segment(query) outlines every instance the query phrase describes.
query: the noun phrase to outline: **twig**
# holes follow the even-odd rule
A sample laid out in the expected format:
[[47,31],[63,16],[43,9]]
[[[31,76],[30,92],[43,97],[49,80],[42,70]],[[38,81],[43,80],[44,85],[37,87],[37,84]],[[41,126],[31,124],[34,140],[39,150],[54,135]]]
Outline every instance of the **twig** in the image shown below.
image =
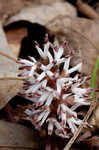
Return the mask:
[[0,77],[0,80],[21,80],[30,79],[30,76],[20,77],[12,77],[8,76],[10,77]]
[[0,51],[0,55],[7,57],[7,58],[12,60],[16,62],[17,60],[17,59],[6,54]]
[[13,148],[17,149],[15,148],[20,149],[32,149],[32,150],[36,148],[34,147],[38,148],[38,146],[32,147],[34,146],[31,146],[27,145],[29,146],[19,145],[0,145],[0,148]]
[[68,143],[63,150],[69,150],[72,145],[80,133],[83,128],[85,124],[89,118],[94,109],[95,109],[96,105],[96,101],[93,101],[86,115],[83,120],[82,124],[78,127],[78,129],[75,133],[73,137],[70,139]]

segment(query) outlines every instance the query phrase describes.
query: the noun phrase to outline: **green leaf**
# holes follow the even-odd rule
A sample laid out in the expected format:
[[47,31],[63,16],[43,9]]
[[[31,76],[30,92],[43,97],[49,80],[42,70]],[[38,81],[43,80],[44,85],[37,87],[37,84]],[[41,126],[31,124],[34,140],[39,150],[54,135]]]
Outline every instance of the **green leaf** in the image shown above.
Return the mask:
[[[95,65],[94,70],[92,74],[91,82],[91,86],[94,90],[95,86],[96,74],[98,69],[99,63],[99,56],[98,58]],[[93,91],[91,94],[92,100],[94,97],[95,93]]]

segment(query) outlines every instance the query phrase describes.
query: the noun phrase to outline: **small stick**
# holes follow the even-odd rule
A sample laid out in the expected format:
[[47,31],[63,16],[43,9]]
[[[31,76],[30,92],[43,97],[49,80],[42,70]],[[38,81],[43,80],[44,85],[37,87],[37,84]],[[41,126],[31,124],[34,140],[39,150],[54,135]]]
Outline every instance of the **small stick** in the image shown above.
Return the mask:
[[10,77],[0,77],[0,80],[25,80],[28,79],[26,80],[30,79],[30,76],[20,77],[12,77],[8,76]]
[[80,133],[83,128],[85,123],[86,123],[94,109],[95,109],[96,105],[96,101],[93,101],[85,117],[84,117],[83,121],[80,126],[79,126],[77,131],[75,132],[74,136],[70,139],[68,143],[63,150],[69,150],[72,145]]
[[17,60],[17,59],[6,54],[0,51],[0,55],[7,57],[7,58],[12,60],[16,62]]
[[17,149],[15,148],[20,149],[32,149],[32,150],[36,148],[34,147],[38,148],[37,144],[35,147],[31,146],[27,145],[29,146],[19,145],[1,145],[0,143],[0,148],[13,148]]

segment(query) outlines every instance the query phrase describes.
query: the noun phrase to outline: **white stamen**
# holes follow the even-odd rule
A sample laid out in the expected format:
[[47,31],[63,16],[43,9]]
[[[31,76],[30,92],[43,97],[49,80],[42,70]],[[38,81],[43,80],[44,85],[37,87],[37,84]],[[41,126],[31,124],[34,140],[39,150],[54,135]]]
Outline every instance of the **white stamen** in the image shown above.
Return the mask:
[[67,112],[66,111],[70,114],[76,117],[77,117],[77,116],[76,112],[72,111],[70,108],[63,104],[61,104],[61,105],[63,112]]
[[42,126],[45,121],[50,113],[50,109],[48,109],[45,113],[45,114],[41,122],[40,121],[40,126]]
[[75,125],[74,124],[71,119],[68,119],[67,122],[70,128],[72,133],[74,134],[77,129]]
[[55,124],[56,128],[60,130],[61,129],[62,131],[62,127],[58,121],[56,119]]
[[56,128],[55,133],[56,135],[62,137],[63,138],[67,138],[68,140],[69,136],[65,134],[67,133],[64,134],[59,132],[61,131],[57,129]]
[[42,84],[42,88],[46,88],[47,82],[47,80],[45,79]]
[[48,135],[52,135],[53,130],[54,126],[52,122],[49,122],[48,127]]
[[53,94],[50,94],[45,104],[45,106],[50,106],[50,105],[52,102],[53,98]]
[[65,72],[68,73],[70,61],[70,57],[65,60],[65,61],[63,70],[67,71]]
[[38,76],[37,81],[41,81],[46,75],[45,72],[43,72]]
[[36,45],[36,48],[40,56],[45,59],[46,57],[46,56],[42,50],[41,48]]
[[62,121],[62,126],[65,127],[66,123],[66,113],[62,113],[61,117]]
[[51,78],[55,75],[50,71],[48,71],[46,72],[49,77]]
[[81,103],[75,103],[71,108],[72,111],[76,110],[79,106],[83,106],[82,105]]
[[87,94],[87,90],[86,89],[78,88],[72,88],[72,92],[80,97],[82,97],[86,92]]
[[66,108],[64,104],[62,104],[60,105],[63,112],[66,112]]
[[24,97],[32,102],[36,102],[39,98],[39,96],[34,98],[35,97],[30,97],[27,95]]
[[55,91],[51,88],[47,86],[46,85],[46,90],[50,92],[51,92]]
[[60,105],[58,105],[57,114],[58,116],[60,113],[60,107],[61,109]]
[[46,67],[47,70],[49,70],[53,67],[53,63],[49,63]]
[[32,115],[32,111],[28,109],[27,108],[24,112],[28,115],[31,116]]
[[29,76],[33,76],[34,71],[36,68],[35,64],[30,71],[29,74]]
[[33,66],[35,64],[33,62],[23,59],[22,58],[19,62],[26,64],[27,66],[30,65],[28,66]]
[[57,94],[60,95],[62,89],[61,84],[61,80],[59,79],[57,79]]
[[30,56],[28,56],[35,64],[37,62],[35,58]]
[[47,92],[44,92],[43,94],[37,102],[36,105],[36,107],[43,105],[43,104],[49,95]]
[[41,113],[41,112],[40,108],[39,110],[34,110],[31,115],[35,115],[36,114]]
[[39,84],[36,84],[30,87],[25,93],[27,94],[28,93],[32,93],[30,92],[34,93],[40,88],[41,84],[42,83],[37,83]]
[[39,114],[41,115],[35,115],[35,122],[37,123],[38,122],[44,117],[45,113],[46,112],[42,112],[42,113]]
[[49,62],[52,63],[53,62],[53,58],[50,52],[48,52],[47,55],[49,59]]
[[67,100],[65,99],[71,95],[71,93],[67,94],[64,94],[62,98],[64,99],[62,100]]
[[77,120],[72,117],[72,120],[75,124],[80,125],[82,122],[82,120],[78,119]]
[[61,57],[63,54],[64,50],[62,46],[58,49],[57,58],[57,59],[61,58]]
[[57,65],[58,65],[65,62],[65,58],[60,58],[62,59],[57,59]]
[[70,73],[77,71],[81,72],[82,68],[82,63],[79,64],[72,68],[68,70],[68,74],[72,74]]
[[79,104],[86,105],[90,105],[90,102],[88,102],[83,98],[82,98],[77,95],[75,95],[74,98],[74,102],[81,103]]
[[47,57],[47,55],[49,48],[50,45],[48,41],[44,46],[44,53]]

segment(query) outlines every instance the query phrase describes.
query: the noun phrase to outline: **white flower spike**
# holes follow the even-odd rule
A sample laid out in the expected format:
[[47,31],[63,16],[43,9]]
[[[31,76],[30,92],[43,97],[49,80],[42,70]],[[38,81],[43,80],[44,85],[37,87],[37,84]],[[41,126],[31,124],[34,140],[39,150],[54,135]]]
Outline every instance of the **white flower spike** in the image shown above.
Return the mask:
[[[84,105],[90,105],[90,92],[93,90],[90,88],[83,88],[83,84],[90,78],[81,76],[81,74],[76,72],[81,72],[82,67],[82,63],[78,64],[75,66],[70,67],[71,55],[65,56],[64,58],[64,48],[66,47],[66,43],[65,43],[61,46],[59,48],[54,46],[48,41],[48,37],[46,37],[44,46],[44,50],[43,51],[37,43],[36,44],[36,48],[41,58],[38,62],[34,57],[29,57],[29,60],[22,59],[18,61],[22,66],[18,69],[23,69],[22,76],[30,76],[30,79],[24,81],[24,86],[23,90],[20,94],[33,103],[31,107],[26,107],[24,112],[26,115],[26,120],[31,121],[34,125],[36,129],[39,129],[45,127],[46,132],[48,131],[48,136],[53,134],[53,133],[63,138],[69,138],[69,136],[70,135],[66,134],[71,132],[73,135],[77,129],[77,128],[82,122],[83,121],[79,119],[76,109],[81,106]],[[48,130],[46,131],[46,126],[48,126]],[[49,50],[51,47],[52,51]],[[73,75],[72,73],[74,73],[74,77]],[[68,128],[68,132],[66,131]]]

